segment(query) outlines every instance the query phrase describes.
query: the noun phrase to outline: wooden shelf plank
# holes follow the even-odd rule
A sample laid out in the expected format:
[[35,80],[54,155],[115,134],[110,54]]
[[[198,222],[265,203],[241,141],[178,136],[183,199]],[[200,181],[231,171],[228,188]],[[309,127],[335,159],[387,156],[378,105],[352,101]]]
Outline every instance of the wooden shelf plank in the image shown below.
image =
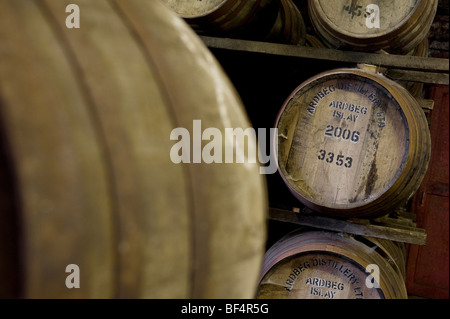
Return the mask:
[[395,69],[389,69],[385,75],[390,78],[397,81],[407,81],[424,83],[428,83],[448,85],[449,83],[449,74],[441,73],[437,73],[422,71],[415,71]]
[[299,212],[290,211],[285,209],[275,208],[269,208],[269,218],[278,221],[292,223],[304,226],[323,229],[333,231],[343,232],[351,234],[367,236],[412,244],[425,245],[427,237],[426,232],[422,229],[414,227],[410,227],[403,225],[386,225],[388,224],[378,225],[373,224],[368,220],[343,220],[337,219]]
[[[200,36],[204,43],[210,48],[275,55],[320,60],[324,60],[351,63],[360,64],[358,63],[370,64],[382,67],[389,67],[391,74],[406,80],[438,84],[449,84],[449,60],[447,59],[388,54],[348,51],[324,48],[319,48],[264,42],[236,39],[205,36]],[[409,72],[404,71],[409,69]]]

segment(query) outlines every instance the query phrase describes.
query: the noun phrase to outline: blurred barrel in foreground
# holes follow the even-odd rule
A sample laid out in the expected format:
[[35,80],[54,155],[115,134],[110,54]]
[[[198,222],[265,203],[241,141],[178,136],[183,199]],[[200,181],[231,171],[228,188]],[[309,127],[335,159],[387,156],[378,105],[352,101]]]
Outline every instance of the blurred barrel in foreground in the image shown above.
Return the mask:
[[236,92],[207,48],[185,23],[158,1],[124,0],[76,0],[81,16],[80,28],[68,28],[64,19],[70,0],[0,0],[0,111],[1,145],[0,189],[1,221],[0,264],[1,278],[8,278],[8,285],[1,284],[1,296],[33,298],[250,298],[255,294],[265,241],[266,189],[257,164],[175,164],[171,159],[171,134],[176,127],[192,136],[193,120],[200,120],[203,127],[214,127],[220,130],[230,126],[244,129],[251,126]]
[[285,236],[276,243],[266,252],[263,265],[257,297],[263,299],[406,299],[407,295],[402,268],[402,261],[393,259],[393,255],[404,261],[400,248],[393,243],[387,244],[377,239],[362,237],[353,237],[349,235],[323,231],[297,230]]
[[383,49],[391,53],[397,53],[404,54],[414,49],[426,37],[436,13],[438,0],[430,0],[379,1],[375,4],[369,0],[356,1],[352,0],[308,0],[308,9],[311,21],[317,33],[330,48],[348,48],[353,50],[372,51]]
[[278,130],[278,169],[289,190],[305,205],[321,213],[343,218],[354,217],[371,218],[387,214],[406,203],[417,190],[427,170],[431,151],[430,133],[424,113],[417,101],[400,85],[377,73],[360,69],[336,69],[319,74],[303,82],[288,98],[279,113],[276,123]]

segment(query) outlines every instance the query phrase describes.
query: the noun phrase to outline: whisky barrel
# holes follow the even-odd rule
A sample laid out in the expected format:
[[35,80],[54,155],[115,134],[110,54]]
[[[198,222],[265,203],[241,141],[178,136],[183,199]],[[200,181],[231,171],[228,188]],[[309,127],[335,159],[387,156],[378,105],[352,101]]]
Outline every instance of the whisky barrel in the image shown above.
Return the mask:
[[259,40],[263,39],[274,23],[280,6],[280,1],[276,0],[207,0],[203,1],[193,0],[180,1],[176,0],[163,0],[164,3],[186,21],[197,33],[206,35],[223,36]]
[[338,233],[314,230],[300,229],[288,234],[268,249],[264,257],[263,267],[260,276],[260,282],[256,298],[263,299],[406,299],[407,295],[405,283],[396,264],[392,263],[386,249],[389,246],[377,247],[378,241],[372,238],[364,238]]
[[370,0],[354,1],[340,0],[336,1],[322,0],[308,0],[308,9],[312,24],[318,34],[327,45],[332,48],[345,48],[354,50],[371,51],[383,49],[389,52],[403,54],[412,50],[426,37],[436,13],[438,0],[408,0],[400,2],[390,1],[379,1],[375,4]]
[[193,120],[200,120],[203,128],[251,127],[237,93],[213,56],[187,24],[158,1],[124,0],[77,0],[81,18],[80,28],[68,28],[63,18],[70,0],[0,0],[0,155],[0,191],[1,221],[0,264],[1,278],[8,278],[8,288],[2,283],[1,296],[31,298],[250,298],[255,294],[265,241],[266,189],[257,164],[235,164],[175,163],[170,155],[176,141],[171,139],[175,128],[194,137]]
[[362,69],[336,69],[319,74],[307,80],[294,90],[285,102],[278,115],[275,126],[278,130],[277,145],[278,170],[288,188],[298,200],[315,211],[328,215],[344,218],[353,217],[370,218],[386,215],[406,203],[417,190],[427,170],[430,154],[430,134],[425,116],[419,104],[405,88],[380,74]]

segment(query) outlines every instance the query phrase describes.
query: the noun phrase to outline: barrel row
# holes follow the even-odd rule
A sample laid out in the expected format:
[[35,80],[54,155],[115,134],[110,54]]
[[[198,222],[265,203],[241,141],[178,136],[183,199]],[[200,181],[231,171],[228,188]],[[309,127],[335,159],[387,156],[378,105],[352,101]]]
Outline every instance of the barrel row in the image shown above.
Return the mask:
[[427,170],[431,151],[431,139],[425,114],[415,98],[402,86],[378,73],[362,69],[336,69],[319,74],[303,82],[287,99],[279,113],[275,125],[278,130],[277,145],[278,168],[281,176],[288,188],[298,200],[315,211],[332,216],[344,218],[355,217],[372,218],[388,214],[405,204],[417,190]]
[[[308,0],[307,5],[308,17],[317,35],[327,47],[334,48],[368,51],[384,50],[395,54],[406,54],[418,46],[426,37],[436,13],[438,0],[407,0],[400,4],[386,1],[375,4],[368,0],[356,1],[340,0],[336,1],[318,0]],[[187,21],[200,34],[241,38],[245,39],[304,45],[305,41],[305,24],[297,6],[292,0],[218,0],[200,1],[192,0],[186,1],[164,0],[167,5]]]
[[[242,1],[237,0],[219,1],[183,1],[165,0],[166,4],[186,20],[199,34],[230,37],[298,45],[303,45],[322,48],[326,47],[400,54],[426,57],[428,53],[427,34],[437,10],[437,0],[429,1],[412,0],[401,5],[386,2],[379,3],[374,10],[370,2],[362,2],[334,1],[329,3],[325,1],[311,0],[307,3],[308,17],[313,28],[312,34],[306,34],[306,26],[297,4],[290,0]],[[423,84],[418,82],[409,82],[403,81],[402,84],[415,96],[419,98],[422,92]],[[379,19],[380,26],[375,26],[375,19]],[[367,27],[366,20],[370,22]]]
[[[395,83],[378,74],[354,70],[327,72],[308,80],[293,93],[295,101],[287,101],[280,112],[276,125],[279,130],[278,143],[278,163],[281,176],[290,190],[302,203],[316,211],[333,216],[345,218],[354,217],[372,218],[388,214],[404,204],[416,191],[427,169],[430,150],[430,137],[425,117],[417,101],[409,96],[408,92]],[[410,13],[415,19],[420,12],[429,19],[435,12],[434,3],[427,5],[424,1],[409,5],[409,9],[401,7],[391,8],[399,11],[391,17],[393,23],[404,24],[410,34],[411,21],[404,21]],[[338,21],[348,21],[342,18],[350,16],[352,23],[368,14],[353,6],[336,0],[333,4],[320,2],[321,8]],[[287,7],[296,7],[293,3],[282,1],[280,9],[271,35],[288,34],[292,23],[282,24],[283,20],[292,21]],[[209,12],[203,11],[210,2],[206,2],[194,11],[202,18],[217,14],[219,9],[232,3],[225,1]],[[420,40],[419,45],[405,48],[410,50],[407,54],[426,55],[426,38]],[[187,16],[186,7],[192,8],[192,4],[180,4],[171,3],[178,12]],[[323,44],[315,37],[305,35],[307,45],[319,47]],[[333,93],[318,84],[329,80],[337,93]],[[419,95],[420,87],[405,83],[414,94]],[[378,13],[388,12],[389,4],[380,5]],[[348,88],[355,84],[363,89],[360,93]],[[414,20],[420,30],[428,28]],[[385,29],[385,16],[379,18]],[[386,38],[392,35],[392,30],[386,30]],[[317,131],[325,133],[319,139]],[[394,42],[411,42],[407,39]],[[344,26],[354,30],[355,26]],[[328,99],[338,95],[339,99]],[[309,9],[315,4],[309,2]],[[312,18],[313,24],[319,19]],[[248,6],[255,4],[249,0]],[[396,38],[400,33],[393,33]],[[375,34],[383,33],[377,30]]]
[[257,294],[257,298],[264,299],[407,299],[407,294],[404,278],[404,264],[405,256],[402,248],[397,243],[368,237],[355,236],[339,233],[302,228],[287,234],[268,249],[264,257]]
[[289,44],[300,45],[304,45],[306,31],[302,15],[292,0],[249,0],[196,1],[192,0],[186,1],[163,0],[172,10],[185,19],[189,24],[198,34],[218,36],[234,37],[244,39],[266,41]]

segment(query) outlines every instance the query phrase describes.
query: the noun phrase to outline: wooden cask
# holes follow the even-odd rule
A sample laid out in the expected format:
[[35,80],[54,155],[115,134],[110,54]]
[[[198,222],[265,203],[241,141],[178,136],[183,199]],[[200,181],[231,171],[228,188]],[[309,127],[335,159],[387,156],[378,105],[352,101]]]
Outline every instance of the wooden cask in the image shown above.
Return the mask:
[[407,294],[404,280],[398,265],[390,259],[389,249],[387,245],[380,247],[378,240],[371,238],[354,237],[346,234],[314,230],[302,229],[289,233],[272,246],[265,254],[257,298],[262,299],[407,299]]
[[257,40],[263,39],[274,23],[280,6],[280,1],[276,0],[207,0],[203,1],[193,0],[180,1],[176,0],[163,0],[164,3],[186,21],[197,33],[208,35],[233,37]]
[[308,9],[313,26],[320,37],[329,47],[355,50],[372,51],[383,49],[389,52],[403,54],[412,50],[426,37],[436,13],[438,1],[434,0],[379,1],[375,2],[367,0],[358,1],[342,0],[308,0]]
[[2,296],[32,298],[249,298],[254,296],[265,245],[266,189],[258,164],[237,164],[174,163],[170,156],[175,141],[170,138],[174,128],[183,128],[193,137],[193,120],[200,120],[204,128],[251,127],[237,93],[213,56],[187,24],[158,1],[124,0],[77,0],[81,21],[80,28],[67,28],[64,17],[71,0],[0,0],[0,154],[5,155],[0,162],[0,207],[0,226],[3,239],[0,244],[1,278],[8,278],[8,284],[0,289]]
[[361,69],[336,69],[319,74],[303,82],[287,99],[278,115],[275,126],[278,130],[277,145],[278,170],[289,190],[305,205],[318,212],[341,218],[356,217],[371,218],[387,214],[406,203],[417,189],[427,169],[430,155],[430,134],[425,116],[419,104],[406,89],[380,74]]

